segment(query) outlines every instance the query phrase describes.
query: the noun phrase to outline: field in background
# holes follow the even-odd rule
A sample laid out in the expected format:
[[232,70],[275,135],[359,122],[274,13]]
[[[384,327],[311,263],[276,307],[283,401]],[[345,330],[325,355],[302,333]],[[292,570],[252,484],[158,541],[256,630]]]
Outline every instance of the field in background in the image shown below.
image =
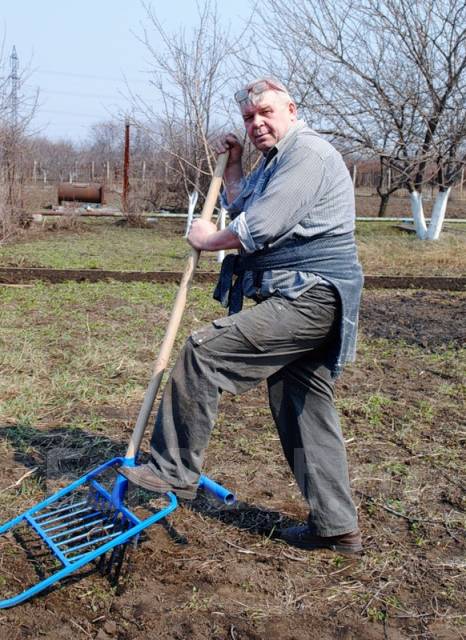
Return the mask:
[[[96,572],[0,615],[0,636],[9,637],[141,640],[151,638],[213,640],[379,640],[392,639],[459,640],[464,636],[464,441],[464,310],[465,294],[421,291],[364,291],[358,362],[347,370],[337,385],[337,396],[350,462],[352,484],[359,511],[366,550],[361,561],[351,561],[327,552],[306,553],[273,540],[273,527],[305,520],[306,509],[284,462],[263,387],[237,398],[224,394],[206,465],[206,472],[239,494],[238,506],[218,509],[202,496],[178,509],[165,524],[152,527],[133,556],[121,594]],[[175,284],[71,283],[0,288],[2,319],[0,327],[0,402],[0,511],[3,520],[35,503],[45,494],[98,463],[125,450],[176,293]],[[137,269],[182,269],[187,250],[180,223],[157,223],[154,229],[130,229],[103,222],[82,221],[73,229],[39,227],[21,242],[0,249],[0,264]],[[464,273],[464,230],[446,232],[439,243],[420,243],[392,228],[390,224],[358,226],[359,248],[367,273],[449,275]],[[193,286],[175,351],[188,333],[222,313],[206,285]],[[20,589],[28,571],[17,570],[21,559],[16,546],[1,542],[0,593]],[[201,269],[216,269],[214,257],[202,259]],[[31,469],[33,473],[15,485]]]
[[[182,271],[190,248],[183,238],[185,221],[159,219],[152,228],[139,229],[122,227],[108,220],[81,220],[71,221],[47,217],[43,223],[36,225],[25,233],[21,241],[0,248],[0,266],[74,268],[154,271],[159,269],[164,270]],[[401,231],[391,222],[357,222],[357,239],[360,258],[366,273],[373,275],[464,275],[464,250],[466,243],[466,222],[448,225],[438,242],[419,242],[413,235]],[[199,268],[206,271],[219,269],[215,255],[203,254],[201,258]]]
[[[167,186],[160,182],[148,181],[144,183],[138,181],[134,183],[130,192],[132,206],[136,206],[136,210],[152,211],[161,208],[177,209],[186,211],[188,199],[180,185],[171,184]],[[52,184],[30,183],[24,187],[23,204],[26,211],[33,212],[44,208],[58,205],[57,192],[57,184]],[[356,193],[357,216],[377,216],[380,200],[374,188],[368,187],[358,187]],[[405,190],[399,190],[390,197],[386,213],[386,217],[407,217],[411,216],[410,209],[409,193]],[[447,217],[454,218],[466,218],[466,185],[462,191],[458,188],[453,189],[448,202]],[[121,203],[122,185],[117,183],[105,186],[106,204],[120,209]],[[430,217],[435,193],[426,187],[423,198],[425,214]]]

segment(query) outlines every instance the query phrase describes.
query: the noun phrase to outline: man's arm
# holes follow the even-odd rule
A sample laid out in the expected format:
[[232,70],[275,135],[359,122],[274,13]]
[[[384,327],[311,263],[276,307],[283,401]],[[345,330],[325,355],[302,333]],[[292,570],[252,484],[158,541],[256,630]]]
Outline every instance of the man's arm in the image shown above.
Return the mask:
[[216,225],[209,221],[197,219],[193,223],[188,237],[188,241],[195,249],[205,251],[218,251],[224,249],[239,249],[241,246],[238,236],[228,229],[218,231]]

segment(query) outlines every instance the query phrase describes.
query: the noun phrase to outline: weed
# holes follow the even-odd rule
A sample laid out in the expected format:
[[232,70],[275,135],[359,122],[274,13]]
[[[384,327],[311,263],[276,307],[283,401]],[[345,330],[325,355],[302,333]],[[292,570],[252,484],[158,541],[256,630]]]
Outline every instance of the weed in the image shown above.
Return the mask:
[[369,607],[367,610],[367,615],[368,619],[372,622],[376,622],[383,623],[387,620],[388,616],[387,612],[383,609],[379,609],[375,607]]
[[201,598],[199,590],[196,586],[192,586],[192,594],[190,598],[182,607],[189,609],[193,611],[207,611],[210,604],[211,598]]
[[381,394],[376,394],[369,396],[363,408],[366,419],[371,426],[378,426],[381,424],[384,412],[385,409],[391,405],[391,399]]
[[389,472],[392,476],[408,476],[409,472],[409,468],[406,464],[399,462],[390,462],[385,464],[385,467]]
[[336,556],[332,558],[332,564],[337,568],[338,568],[342,567],[345,561],[345,558],[341,556],[337,555]]

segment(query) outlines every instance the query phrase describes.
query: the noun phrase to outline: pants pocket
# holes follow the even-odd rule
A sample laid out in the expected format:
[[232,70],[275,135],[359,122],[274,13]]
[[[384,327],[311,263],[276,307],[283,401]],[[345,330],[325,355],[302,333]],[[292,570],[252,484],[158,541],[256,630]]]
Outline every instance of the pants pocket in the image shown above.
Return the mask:
[[227,333],[235,323],[230,316],[213,321],[210,325],[205,325],[198,330],[192,333],[190,337],[193,343],[197,346],[206,344],[215,339]]

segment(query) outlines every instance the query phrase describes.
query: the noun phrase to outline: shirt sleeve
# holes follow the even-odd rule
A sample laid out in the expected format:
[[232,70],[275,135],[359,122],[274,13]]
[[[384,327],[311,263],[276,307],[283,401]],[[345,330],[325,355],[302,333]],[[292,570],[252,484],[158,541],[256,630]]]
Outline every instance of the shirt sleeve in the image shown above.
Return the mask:
[[256,245],[250,233],[246,220],[246,212],[241,212],[228,226],[227,228],[236,235],[241,243],[242,247],[246,253],[252,253],[257,250]]
[[256,251],[285,234],[300,222],[312,209],[314,205],[319,199],[326,186],[327,179],[325,161],[320,154],[307,147],[298,147],[285,154],[281,157],[263,192],[237,219],[233,221],[231,229],[238,237],[247,252]]

